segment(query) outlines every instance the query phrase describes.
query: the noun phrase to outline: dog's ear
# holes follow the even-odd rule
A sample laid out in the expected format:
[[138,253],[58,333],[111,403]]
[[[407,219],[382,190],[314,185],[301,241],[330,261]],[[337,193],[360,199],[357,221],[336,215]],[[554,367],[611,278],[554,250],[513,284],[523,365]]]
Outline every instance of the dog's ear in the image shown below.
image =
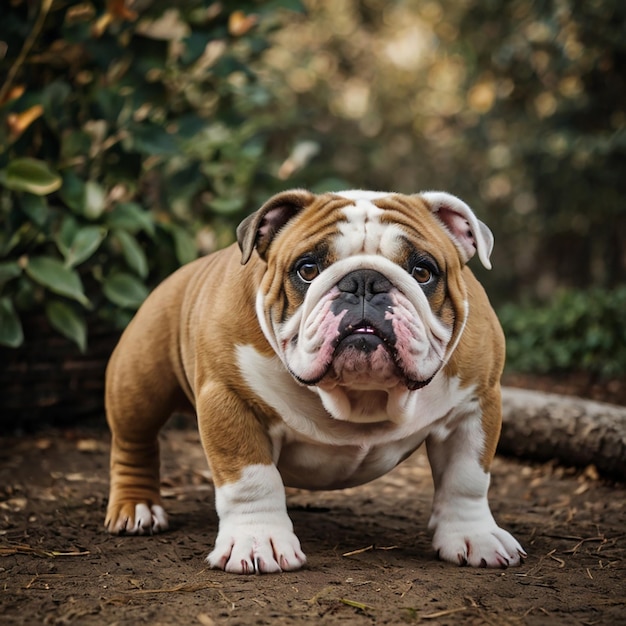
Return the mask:
[[491,270],[490,256],[493,248],[494,238],[492,232],[484,223],[477,219],[470,207],[464,202],[455,196],[445,192],[426,192],[419,195],[427,204],[436,219],[442,223],[459,252],[461,260],[465,263],[477,253],[484,267]]
[[261,258],[265,260],[267,251],[273,239],[282,227],[304,208],[310,204],[314,198],[314,194],[301,188],[282,192],[269,199],[262,207],[242,221],[237,229],[237,240],[242,254],[241,263],[246,264],[249,260],[255,248]]

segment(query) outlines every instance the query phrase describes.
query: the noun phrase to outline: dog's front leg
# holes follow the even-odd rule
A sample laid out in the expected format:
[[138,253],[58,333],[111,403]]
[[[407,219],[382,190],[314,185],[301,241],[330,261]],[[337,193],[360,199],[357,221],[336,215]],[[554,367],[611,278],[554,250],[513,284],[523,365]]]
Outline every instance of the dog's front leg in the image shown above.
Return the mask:
[[273,464],[255,464],[243,468],[237,480],[216,486],[216,508],[219,518],[219,531],[214,549],[206,559],[212,567],[235,573],[269,573],[299,569],[307,562],[286,510],[284,488],[278,471]]
[[526,553],[514,537],[497,525],[490,510],[487,495],[490,479],[489,467],[495,450],[495,442],[488,439],[498,436],[499,428],[489,434],[484,432],[480,411],[473,415],[465,416],[452,432],[436,431],[427,439],[427,448],[434,481],[435,493],[429,528],[434,530],[433,546],[441,559],[462,565],[482,567],[505,567],[520,564]]
[[247,405],[229,390],[216,385],[206,385],[197,403],[198,419],[202,443],[212,472],[216,497],[216,509],[219,519],[219,529],[214,549],[206,558],[211,567],[234,573],[269,573],[299,569],[307,562],[287,512],[284,486],[278,470],[273,462],[272,445],[265,426]]

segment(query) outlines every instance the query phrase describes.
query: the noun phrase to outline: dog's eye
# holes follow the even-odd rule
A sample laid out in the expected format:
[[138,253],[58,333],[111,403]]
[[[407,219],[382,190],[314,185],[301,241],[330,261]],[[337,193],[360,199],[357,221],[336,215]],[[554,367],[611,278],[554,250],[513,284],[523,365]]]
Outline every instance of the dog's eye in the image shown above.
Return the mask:
[[298,263],[296,267],[296,271],[301,280],[306,283],[310,283],[319,275],[320,271],[318,264],[311,259],[304,259]]
[[427,284],[432,280],[433,276],[433,272],[427,266],[423,265],[417,265],[412,268],[411,274],[419,284]]
[[409,272],[412,276],[422,287],[434,285],[440,275],[440,271],[438,266],[432,257],[429,255],[417,252],[409,260],[408,266]]

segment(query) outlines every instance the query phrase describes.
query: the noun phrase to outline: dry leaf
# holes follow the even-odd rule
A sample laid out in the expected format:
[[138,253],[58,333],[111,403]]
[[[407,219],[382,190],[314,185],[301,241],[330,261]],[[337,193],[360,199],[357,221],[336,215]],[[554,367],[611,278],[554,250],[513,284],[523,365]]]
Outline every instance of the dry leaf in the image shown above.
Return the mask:
[[18,512],[24,509],[29,501],[25,498],[21,497],[17,497],[15,498],[11,498],[3,502],[0,502],[0,508],[14,512]]
[[107,5],[107,12],[111,14],[116,19],[132,21],[137,18],[137,13],[128,7],[126,0],[108,0]]
[[239,10],[234,12],[229,16],[228,27],[229,34],[235,37],[241,36],[247,33],[250,29],[254,27],[258,21],[258,17],[255,15],[250,15],[246,16],[243,11]]
[[208,614],[205,613],[201,613],[197,615],[197,619],[199,623],[203,626],[214,626],[215,622]]
[[81,452],[86,452],[90,453],[103,451],[104,446],[101,442],[96,439],[79,439],[76,445],[77,450]]

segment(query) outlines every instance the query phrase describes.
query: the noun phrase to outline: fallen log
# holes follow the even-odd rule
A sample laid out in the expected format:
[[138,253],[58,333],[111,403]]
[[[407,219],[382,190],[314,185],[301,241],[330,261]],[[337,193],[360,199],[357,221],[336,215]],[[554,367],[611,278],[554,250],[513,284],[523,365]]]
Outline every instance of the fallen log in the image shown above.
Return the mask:
[[626,483],[626,407],[608,404],[569,396],[505,387],[503,391],[503,427],[498,449],[500,453],[541,461],[556,460],[563,464],[583,468],[593,464],[602,475]]

